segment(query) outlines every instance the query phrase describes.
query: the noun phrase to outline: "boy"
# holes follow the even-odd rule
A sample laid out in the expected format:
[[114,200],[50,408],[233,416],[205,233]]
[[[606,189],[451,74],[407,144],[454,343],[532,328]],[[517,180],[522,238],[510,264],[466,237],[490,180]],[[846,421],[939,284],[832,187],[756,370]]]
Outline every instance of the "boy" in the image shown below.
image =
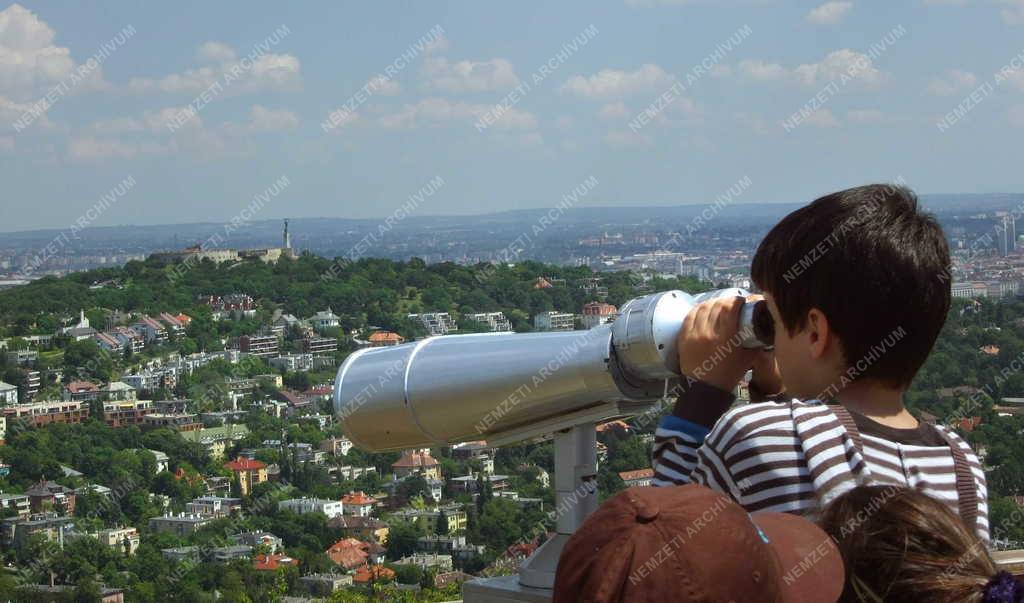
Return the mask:
[[[655,485],[697,482],[727,494],[749,511],[776,511],[816,515],[828,502],[857,485],[877,483],[914,487],[948,504],[985,542],[989,539],[986,480],[977,457],[954,431],[920,422],[904,408],[901,397],[929,353],[943,325],[950,306],[949,251],[943,232],[933,217],[921,211],[911,190],[893,185],[867,185],[827,195],[789,214],[765,236],[752,263],[752,280],[762,290],[775,325],[774,352],[746,350],[733,345],[743,298],[709,300],[688,313],[679,340],[680,369],[686,380],[672,414],[664,418],[657,429],[654,448]],[[735,399],[730,392],[750,367],[754,367],[750,387],[752,401],[777,400],[729,409]]]

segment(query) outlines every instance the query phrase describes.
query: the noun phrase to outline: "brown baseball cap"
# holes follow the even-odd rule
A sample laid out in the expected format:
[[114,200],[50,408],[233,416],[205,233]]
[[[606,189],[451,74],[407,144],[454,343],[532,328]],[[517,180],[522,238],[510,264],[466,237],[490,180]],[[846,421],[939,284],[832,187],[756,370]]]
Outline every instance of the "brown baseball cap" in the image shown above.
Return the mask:
[[605,502],[568,540],[559,559],[554,588],[554,602],[723,602],[834,603],[839,597],[844,587],[844,568],[840,554],[830,537],[813,523],[799,516],[780,513],[749,513],[729,498],[701,485],[668,487],[636,487],[625,490]]

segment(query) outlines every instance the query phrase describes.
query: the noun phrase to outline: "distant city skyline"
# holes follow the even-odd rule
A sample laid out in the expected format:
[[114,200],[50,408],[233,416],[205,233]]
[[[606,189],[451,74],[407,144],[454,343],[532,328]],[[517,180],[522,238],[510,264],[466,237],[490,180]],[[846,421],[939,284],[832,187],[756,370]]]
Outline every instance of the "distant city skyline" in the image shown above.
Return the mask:
[[185,2],[169,8],[115,1],[95,6],[30,2],[0,5],[0,62],[0,176],[5,182],[0,233],[48,228],[219,222],[324,217],[385,219],[396,215],[457,216],[556,206],[588,179],[597,182],[574,207],[636,207],[710,203],[744,178],[750,181],[737,202],[804,203],[832,191],[868,182],[902,180],[921,194],[1024,192],[1015,152],[1024,124],[1024,0],[870,4],[859,0],[810,3],[626,0],[595,5],[576,0],[556,5],[487,5],[450,2],[394,7],[353,4],[282,6],[263,1],[236,7]]

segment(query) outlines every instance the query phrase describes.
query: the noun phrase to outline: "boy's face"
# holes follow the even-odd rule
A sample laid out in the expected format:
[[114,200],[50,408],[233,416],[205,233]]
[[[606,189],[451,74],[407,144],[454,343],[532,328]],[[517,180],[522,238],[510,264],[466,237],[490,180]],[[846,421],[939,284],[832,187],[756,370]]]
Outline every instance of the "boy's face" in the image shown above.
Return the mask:
[[841,359],[834,358],[834,353],[828,353],[829,347],[834,351],[837,346],[829,346],[820,339],[830,337],[826,328],[824,333],[808,324],[802,329],[790,335],[784,324],[772,294],[765,292],[764,296],[775,325],[774,352],[780,375],[788,395],[801,399],[815,399],[830,388],[841,368]]

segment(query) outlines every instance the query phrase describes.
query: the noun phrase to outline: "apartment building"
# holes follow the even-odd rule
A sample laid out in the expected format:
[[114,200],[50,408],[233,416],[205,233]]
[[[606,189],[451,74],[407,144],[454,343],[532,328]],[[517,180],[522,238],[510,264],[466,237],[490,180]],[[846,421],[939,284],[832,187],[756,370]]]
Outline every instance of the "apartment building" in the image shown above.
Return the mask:
[[575,314],[552,311],[549,311],[535,315],[534,320],[534,328],[539,331],[570,331],[574,329]]
[[279,353],[279,342],[276,335],[244,335],[239,338],[239,349],[244,352],[256,357],[267,358],[276,357]]

